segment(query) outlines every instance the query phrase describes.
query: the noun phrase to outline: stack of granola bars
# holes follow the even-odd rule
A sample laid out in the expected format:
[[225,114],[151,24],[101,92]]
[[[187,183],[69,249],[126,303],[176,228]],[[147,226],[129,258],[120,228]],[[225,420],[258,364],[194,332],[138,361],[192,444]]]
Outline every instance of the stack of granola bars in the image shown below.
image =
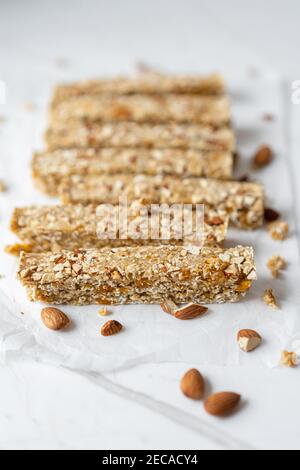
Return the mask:
[[[27,289],[30,299],[54,303],[98,304],[141,303],[160,303],[168,297],[178,303],[191,302],[215,302],[236,301],[247,292],[255,278],[255,266],[252,248],[240,246],[226,250],[220,246],[226,235],[228,221],[241,229],[255,229],[263,224],[264,196],[262,187],[255,183],[233,181],[235,139],[231,123],[230,103],[221,76],[166,76],[152,74],[146,77],[135,79],[124,78],[91,81],[60,86],[55,91],[50,110],[50,125],[46,135],[46,150],[34,155],[32,165],[34,182],[39,189],[51,197],[60,197],[61,205],[43,207],[33,206],[15,209],[12,220],[12,229],[24,243],[20,259],[19,278]],[[149,210],[154,205],[190,204],[192,208],[199,204],[205,204],[204,228],[200,246],[194,242],[193,233],[184,234],[171,233],[170,237],[98,237],[97,226],[104,214],[99,213],[99,205],[108,204],[117,207],[121,199],[125,197],[128,204],[127,218],[139,233],[143,230],[144,219],[137,215],[137,207],[140,203]]]

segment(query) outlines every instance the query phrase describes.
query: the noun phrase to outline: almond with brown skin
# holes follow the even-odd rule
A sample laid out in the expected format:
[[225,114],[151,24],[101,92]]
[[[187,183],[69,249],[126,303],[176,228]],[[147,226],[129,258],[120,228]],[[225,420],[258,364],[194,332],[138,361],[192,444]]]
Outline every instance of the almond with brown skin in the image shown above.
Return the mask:
[[44,324],[48,329],[55,330],[60,330],[66,327],[70,322],[69,318],[60,310],[56,308],[52,307],[46,307],[42,309],[41,314],[41,318]]
[[244,329],[239,331],[237,339],[240,347],[244,352],[250,352],[257,348],[261,343],[262,341],[262,337],[254,330],[248,329]]
[[273,153],[270,147],[266,145],[262,145],[258,150],[255,155],[253,159],[253,166],[258,169],[266,166],[270,164],[273,159]]
[[102,326],[101,331],[101,335],[104,336],[111,336],[117,334],[123,329],[123,325],[117,321],[115,320],[109,320]]
[[186,306],[179,309],[174,312],[174,316],[178,319],[183,320],[190,320],[200,316],[204,314],[208,311],[208,308],[204,307],[203,306],[198,304],[191,303]]
[[277,221],[280,217],[280,213],[277,211],[271,208],[266,208],[264,213],[264,217],[266,222],[272,222]]
[[182,378],[180,383],[181,389],[184,395],[185,395],[189,398],[196,400],[200,400],[203,398],[205,390],[205,383],[203,377],[197,369],[190,369]]
[[208,414],[215,416],[223,416],[227,415],[235,410],[241,400],[241,396],[239,394],[232,392],[223,392],[217,393],[209,396],[205,403],[204,407]]

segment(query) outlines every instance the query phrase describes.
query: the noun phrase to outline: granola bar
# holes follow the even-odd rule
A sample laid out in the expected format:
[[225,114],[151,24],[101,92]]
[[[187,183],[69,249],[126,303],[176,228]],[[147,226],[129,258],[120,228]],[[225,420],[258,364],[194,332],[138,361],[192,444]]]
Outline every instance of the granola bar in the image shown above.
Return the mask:
[[211,124],[218,126],[225,125],[230,122],[230,109],[229,100],[226,96],[214,97],[191,95],[172,95],[141,95],[121,96],[113,97],[108,95],[92,96],[83,95],[57,104],[51,111],[50,117],[52,123],[61,122],[73,124],[77,120],[82,120],[89,123],[96,122],[128,121],[161,123],[172,122],[179,122]]
[[[15,209],[11,221],[11,229],[29,248],[25,251],[38,252],[48,251],[71,250],[82,248],[93,248],[127,246],[170,244],[214,244],[222,242],[226,236],[228,221],[228,217],[220,212],[208,212],[204,214],[204,220],[201,213],[199,219],[196,218],[196,211],[191,212],[191,224],[183,230],[181,217],[178,223],[175,212],[170,212],[170,233],[165,229],[162,213],[153,221],[157,224],[155,230],[151,229],[149,214],[137,205],[133,205],[128,208],[126,214],[117,207],[112,208],[113,212],[107,212],[105,207],[74,205],[60,205],[56,206],[32,206]],[[122,215],[127,216],[126,233]]]
[[49,128],[45,137],[49,150],[61,148],[70,148],[74,147],[81,148],[92,147],[96,148],[103,147],[137,147],[160,148],[184,148],[182,149],[194,148],[207,151],[212,150],[221,150],[233,152],[235,149],[235,139],[233,131],[226,127],[218,129],[208,126],[197,124],[183,124],[173,123],[154,125],[149,123],[119,122],[115,123],[110,123],[87,125],[80,123],[70,125],[58,123]]
[[233,169],[233,157],[230,152],[220,151],[205,152],[195,149],[164,149],[130,148],[78,149],[74,148],[38,153],[34,155],[32,163],[32,172],[34,181],[37,187],[48,195],[57,196],[58,188],[62,178],[76,174],[84,175],[123,174],[136,174],[157,175],[162,174],[169,175],[209,177],[219,179],[231,179]]
[[70,203],[119,204],[121,198],[126,198],[129,203],[139,201],[146,205],[155,204],[205,204],[207,208],[223,210],[230,214],[230,222],[241,228],[252,229],[259,227],[263,224],[264,208],[264,194],[263,189],[259,184],[253,183],[229,182],[200,178],[183,178],[156,176],[134,175],[120,175],[86,176],[75,175],[63,180],[59,188],[60,200],[66,204]]
[[132,78],[120,77],[113,79],[103,79],[86,81],[62,85],[58,86],[55,91],[53,101],[53,105],[67,99],[83,95],[100,95],[104,93],[115,95],[148,94],[162,94],[167,93],[190,94],[215,95],[223,93],[225,88],[223,78],[217,74],[206,76],[166,76],[157,74],[141,78]]
[[18,272],[18,277],[27,291],[30,300],[56,304],[112,304],[161,303],[167,298],[172,298],[176,304],[189,302],[204,303],[213,303],[236,302],[250,289],[252,282],[256,277],[253,249],[248,247],[238,247],[225,250],[218,247],[207,247],[201,248],[193,246],[186,248],[174,246],[147,247],[106,248],[95,250],[62,251],[57,253],[21,254]]

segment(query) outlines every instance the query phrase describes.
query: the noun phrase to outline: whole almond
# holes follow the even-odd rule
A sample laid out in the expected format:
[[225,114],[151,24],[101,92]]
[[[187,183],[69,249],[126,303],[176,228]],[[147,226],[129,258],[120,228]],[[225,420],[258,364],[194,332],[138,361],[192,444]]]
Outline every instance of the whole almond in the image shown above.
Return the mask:
[[122,324],[115,320],[109,320],[102,326],[101,331],[101,335],[104,336],[111,336],[117,334],[122,330],[123,326]]
[[198,304],[195,304],[191,303],[186,306],[179,309],[174,312],[174,316],[178,319],[183,320],[190,320],[195,318],[204,314],[208,311],[208,308],[202,306]]
[[46,307],[42,309],[41,314],[41,318],[43,322],[46,327],[52,330],[60,330],[66,327],[70,322],[69,318],[60,310],[56,308],[52,307]]
[[180,384],[182,393],[190,398],[195,400],[199,400],[203,398],[205,389],[205,383],[203,377],[197,369],[190,369],[182,378]]
[[277,211],[271,208],[266,208],[264,212],[264,217],[266,222],[272,222],[277,221],[280,217],[280,213]]
[[266,145],[262,145],[258,150],[255,155],[253,159],[253,166],[256,168],[262,168],[270,164],[273,158],[273,153],[270,147]]
[[232,392],[220,392],[222,393],[217,393],[210,396],[207,399],[204,406],[208,414],[216,416],[224,416],[234,411],[241,399],[241,397],[239,394]]
[[244,330],[240,330],[237,337],[240,348],[245,352],[250,352],[257,348],[261,343],[262,341],[262,337],[255,330],[247,329],[242,329]]

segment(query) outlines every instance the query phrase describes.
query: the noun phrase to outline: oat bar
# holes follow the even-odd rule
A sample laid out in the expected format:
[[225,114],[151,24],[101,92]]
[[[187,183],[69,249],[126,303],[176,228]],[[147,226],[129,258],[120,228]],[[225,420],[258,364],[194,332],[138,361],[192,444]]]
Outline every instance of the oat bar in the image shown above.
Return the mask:
[[235,150],[235,139],[233,131],[226,127],[218,129],[208,126],[197,124],[180,124],[172,123],[155,125],[147,123],[122,122],[118,123],[110,123],[87,125],[79,123],[71,125],[61,124],[57,124],[48,129],[45,138],[49,150],[61,148],[70,148],[74,147],[81,148],[92,147],[96,148],[103,147],[137,147],[160,148],[195,148],[201,150],[222,150],[231,152]]
[[172,95],[142,95],[122,96],[112,97],[107,95],[93,96],[81,96],[59,103],[55,108],[51,110],[50,118],[53,123],[59,122],[71,124],[77,120],[81,120],[88,123],[97,122],[129,121],[140,122],[162,123],[171,122],[212,124],[218,126],[230,124],[230,109],[229,100],[226,96],[215,97],[211,97],[191,95]]
[[60,196],[63,203],[102,204],[100,203],[119,204],[121,198],[126,197],[129,203],[137,201],[147,205],[152,204],[205,204],[209,208],[224,210],[229,214],[231,223],[239,227],[247,229],[253,229],[263,225],[264,205],[264,193],[262,188],[259,184],[253,183],[229,182],[200,178],[181,178],[157,176],[133,175],[87,176],[74,175],[62,181],[59,190]]
[[217,74],[206,76],[166,76],[156,74],[142,78],[132,78],[120,77],[113,79],[103,79],[86,81],[62,85],[58,86],[55,91],[53,101],[53,105],[67,99],[83,95],[100,95],[105,93],[115,95],[148,94],[163,94],[167,93],[190,94],[215,95],[223,93],[225,88],[223,78]]
[[208,303],[236,302],[250,289],[252,281],[256,278],[253,249],[246,247],[239,247],[228,249],[190,246],[189,248],[166,246],[148,247],[105,248],[98,250],[63,251],[56,253],[27,254],[23,252],[20,258],[18,276],[21,282],[26,289],[30,300],[56,304],[111,304],[162,303],[166,298],[170,298],[177,304],[189,302]]
[[176,216],[174,212],[170,212],[171,225],[169,239],[167,231],[163,231],[164,224],[162,214],[153,222],[157,222],[157,231],[151,231],[151,225],[148,213],[141,212],[139,205],[132,205],[127,209],[128,213],[126,231],[124,231],[123,212],[119,212],[119,208],[115,206],[114,219],[117,223],[113,228],[107,222],[109,213],[103,208],[91,205],[87,206],[77,205],[59,205],[55,206],[31,206],[15,209],[11,221],[11,229],[27,247],[27,252],[40,252],[47,251],[72,250],[80,248],[101,248],[107,246],[117,247],[122,246],[154,245],[165,244],[214,244],[222,242],[226,236],[228,224],[228,217],[220,212],[209,211],[197,219],[195,210],[191,213],[192,223],[187,230],[183,231],[181,222],[183,218],[178,221],[180,225],[176,226]]
[[230,152],[220,151],[205,152],[195,149],[164,149],[130,148],[78,149],[74,148],[38,153],[34,155],[32,163],[32,173],[35,184],[42,192],[55,197],[62,178],[76,174],[85,175],[121,174],[171,175],[209,177],[219,179],[231,179],[233,169],[233,157]]

